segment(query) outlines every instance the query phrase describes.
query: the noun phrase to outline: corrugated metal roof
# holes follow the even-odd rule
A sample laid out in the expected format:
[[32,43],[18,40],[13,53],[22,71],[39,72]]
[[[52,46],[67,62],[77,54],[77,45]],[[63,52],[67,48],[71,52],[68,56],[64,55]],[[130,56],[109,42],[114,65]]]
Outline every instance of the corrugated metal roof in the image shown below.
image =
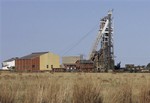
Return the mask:
[[13,58],[3,61],[4,62],[8,62],[18,59],[18,57],[14,58]]
[[22,57],[19,59],[31,59],[36,57],[40,57],[39,56],[47,53],[49,52],[36,52]]

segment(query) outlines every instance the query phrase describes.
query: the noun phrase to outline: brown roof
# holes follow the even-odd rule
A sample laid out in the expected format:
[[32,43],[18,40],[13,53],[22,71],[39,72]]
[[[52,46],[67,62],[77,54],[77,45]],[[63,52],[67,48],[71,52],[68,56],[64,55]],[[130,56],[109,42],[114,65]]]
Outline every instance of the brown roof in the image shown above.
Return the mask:
[[49,52],[36,52],[22,57],[19,59],[31,59],[36,57],[40,57],[39,56],[47,53]]

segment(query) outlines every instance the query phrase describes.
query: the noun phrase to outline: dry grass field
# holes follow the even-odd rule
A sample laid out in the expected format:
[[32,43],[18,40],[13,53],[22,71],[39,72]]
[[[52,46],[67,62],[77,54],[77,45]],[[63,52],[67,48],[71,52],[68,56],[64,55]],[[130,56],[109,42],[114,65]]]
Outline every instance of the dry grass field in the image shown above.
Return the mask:
[[110,73],[52,73],[18,73],[4,73],[0,72],[0,103],[150,103],[150,74],[148,73],[114,73],[116,74]]

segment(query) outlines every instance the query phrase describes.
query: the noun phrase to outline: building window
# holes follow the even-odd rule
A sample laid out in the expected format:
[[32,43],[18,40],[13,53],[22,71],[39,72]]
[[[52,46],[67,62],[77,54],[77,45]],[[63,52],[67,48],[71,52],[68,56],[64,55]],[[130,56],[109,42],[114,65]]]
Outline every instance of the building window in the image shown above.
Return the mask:
[[32,65],[32,68],[35,68],[35,65]]
[[105,36],[108,36],[110,34],[106,33]]
[[105,41],[108,41],[107,37],[106,39],[105,37]]
[[49,65],[47,65],[47,68],[49,68]]
[[51,65],[51,68],[53,68],[53,65]]

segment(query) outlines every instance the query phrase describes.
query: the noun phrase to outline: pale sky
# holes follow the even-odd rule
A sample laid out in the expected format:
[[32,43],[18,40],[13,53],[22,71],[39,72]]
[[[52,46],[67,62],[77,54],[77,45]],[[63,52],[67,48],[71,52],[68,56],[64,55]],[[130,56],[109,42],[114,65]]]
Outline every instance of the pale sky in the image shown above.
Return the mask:
[[[49,51],[57,54],[61,56],[66,55],[78,55],[83,54],[87,57],[98,32],[99,24],[100,19],[107,14],[108,10],[114,9],[113,15],[114,21],[114,41],[115,57],[116,63],[121,61],[123,67],[124,64],[147,65],[150,61],[150,25],[150,0],[88,0],[2,0],[0,7],[0,51],[0,62],[13,57],[20,57],[29,54],[33,52],[38,52]],[[87,34],[89,35],[80,42],[79,42],[81,38]],[[79,44],[66,53],[64,53],[77,44]]]

